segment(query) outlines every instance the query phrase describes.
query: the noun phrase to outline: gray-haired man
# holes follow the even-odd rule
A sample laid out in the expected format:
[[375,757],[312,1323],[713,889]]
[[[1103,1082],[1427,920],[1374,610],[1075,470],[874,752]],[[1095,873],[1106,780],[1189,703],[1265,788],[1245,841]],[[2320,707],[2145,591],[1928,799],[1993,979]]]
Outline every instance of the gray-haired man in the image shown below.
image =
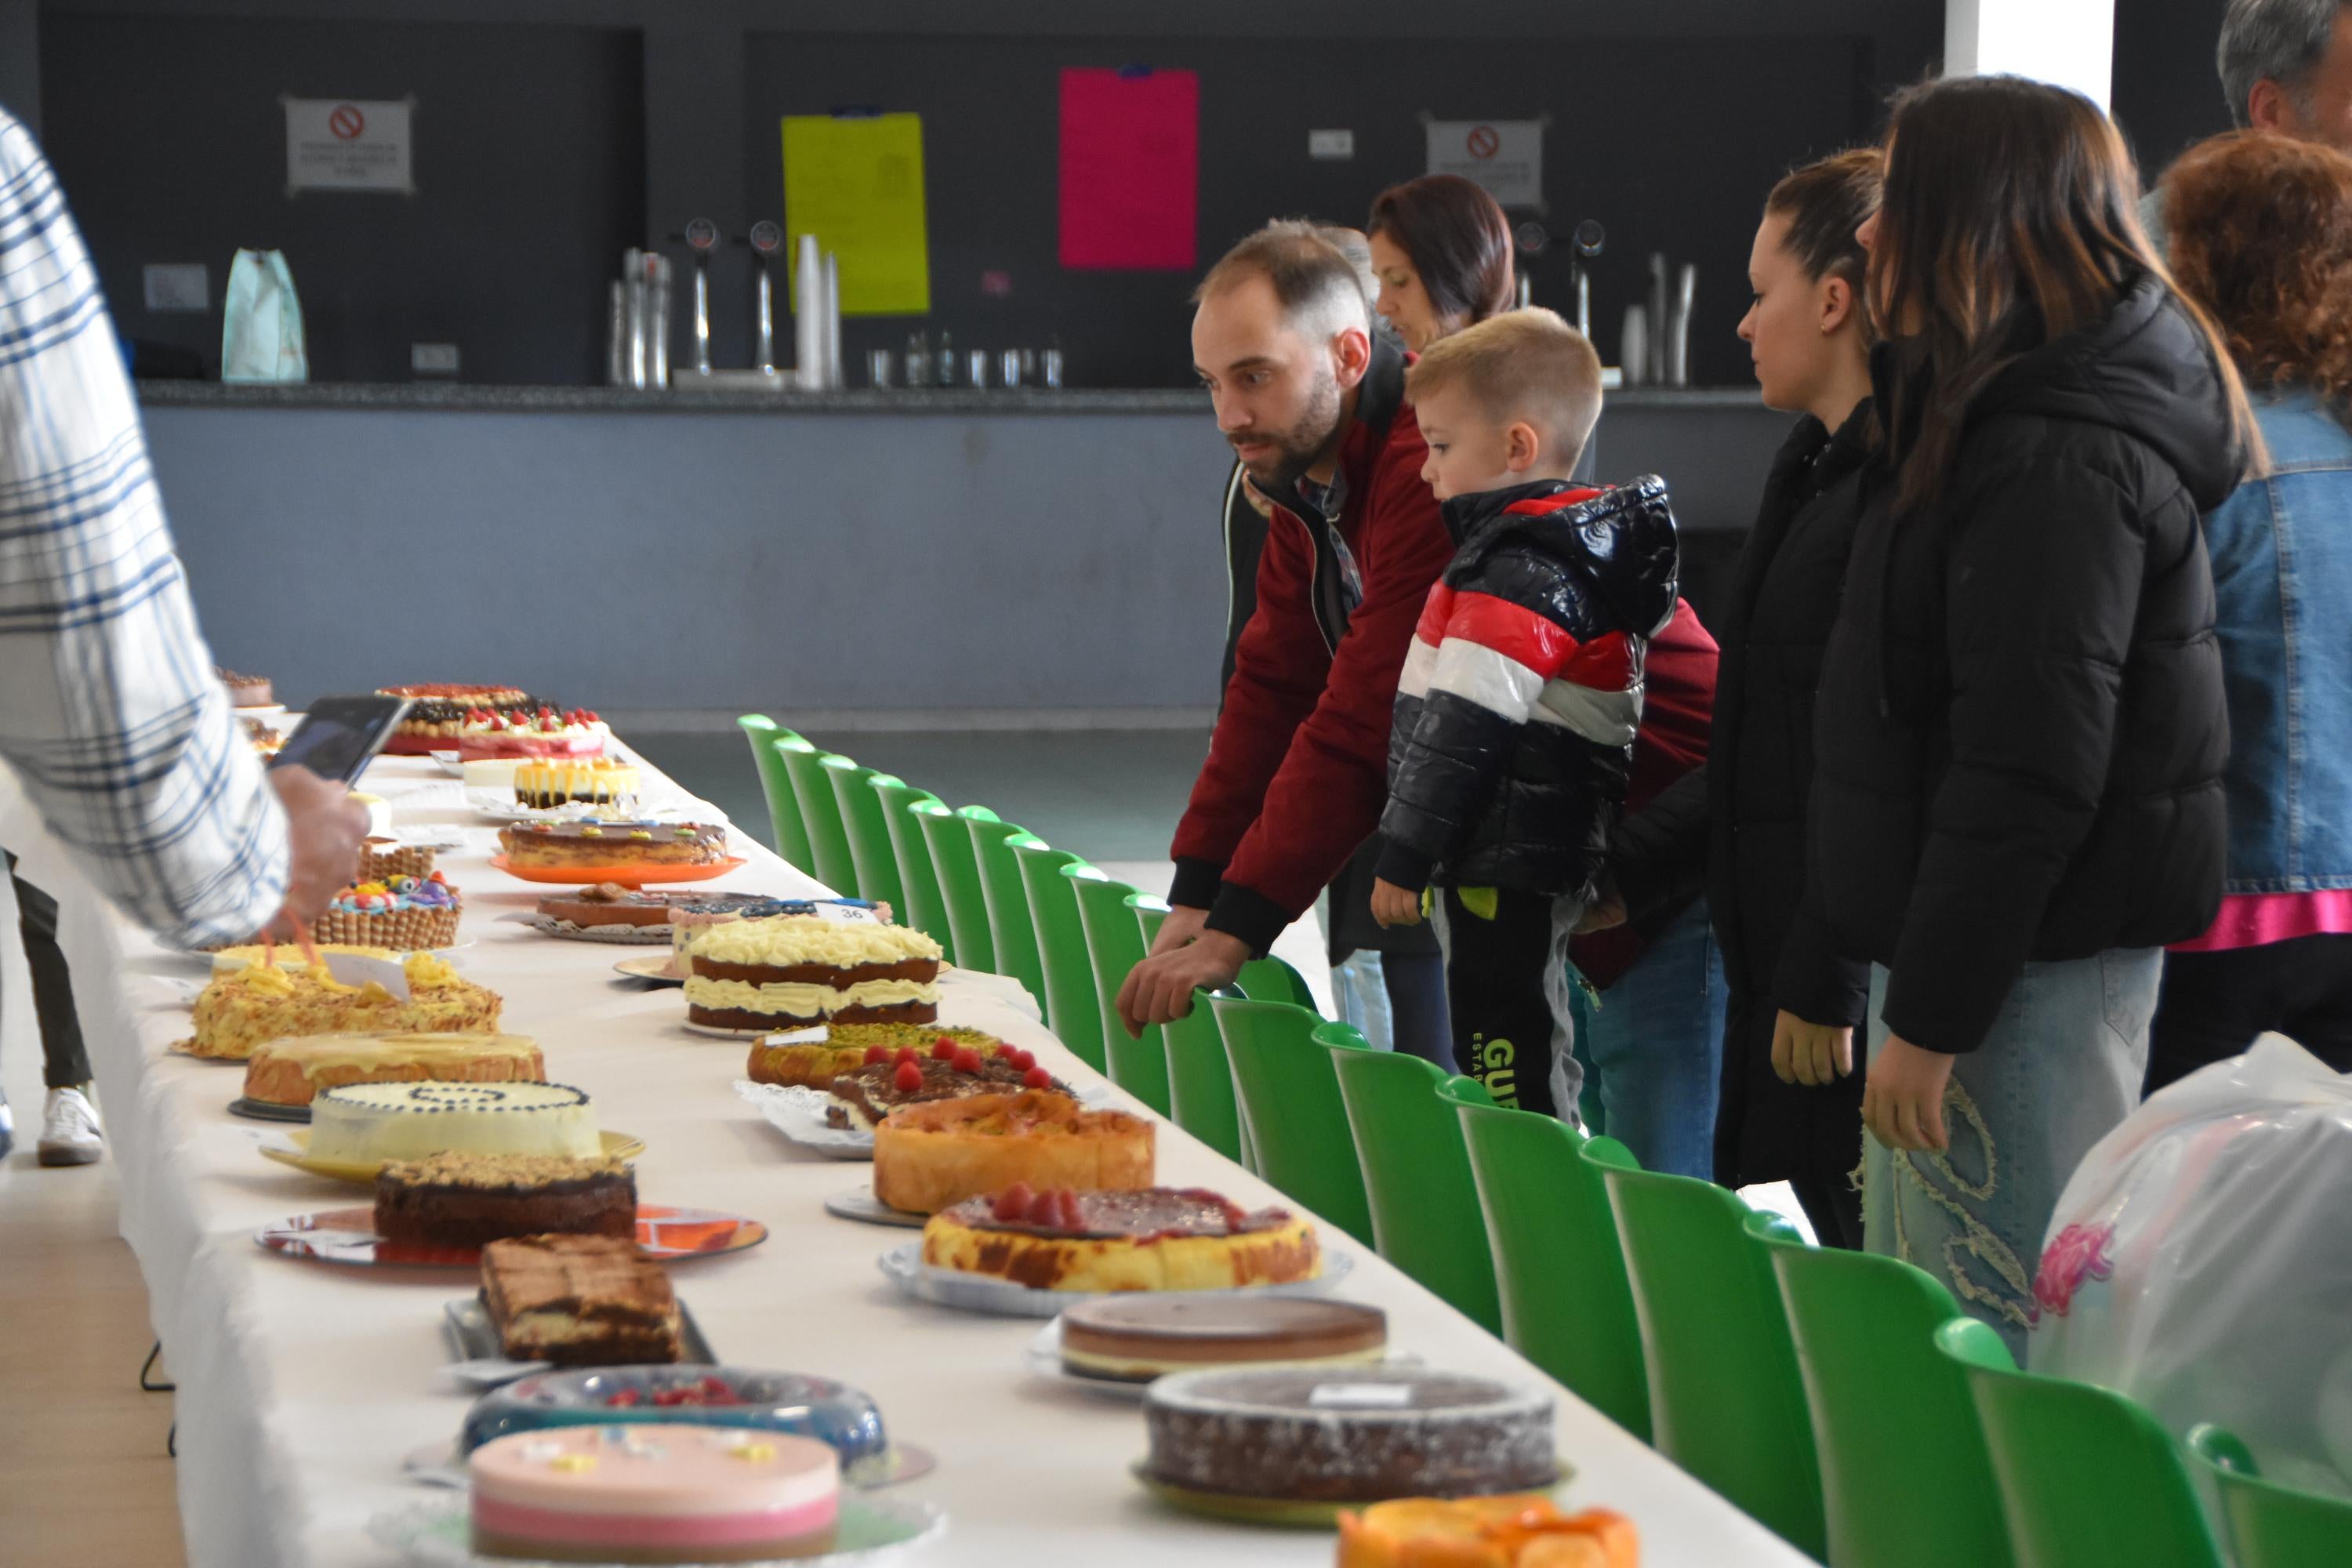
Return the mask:
[[[2352,153],[2352,0],[2229,0],[2216,50],[2217,71],[2235,124],[2326,144]],[[2142,205],[2142,219],[2161,251],[2168,240],[2161,190],[2151,190]]]

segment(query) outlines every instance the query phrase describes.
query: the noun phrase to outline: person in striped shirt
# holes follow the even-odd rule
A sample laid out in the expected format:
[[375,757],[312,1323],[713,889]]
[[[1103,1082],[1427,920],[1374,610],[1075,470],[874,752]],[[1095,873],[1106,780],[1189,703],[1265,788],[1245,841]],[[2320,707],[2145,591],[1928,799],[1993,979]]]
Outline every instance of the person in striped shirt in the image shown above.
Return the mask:
[[[151,470],[137,411],[98,279],[50,167],[22,124],[0,110],[0,752],[48,829],[100,890],[167,942],[186,948],[241,940],[321,911],[351,873],[366,821],[342,788],[298,767],[267,773],[240,731],[199,626]],[[0,1106],[0,1152],[11,1129]]]
[[[1427,902],[1444,952],[1456,1060],[1502,1102],[1576,1119],[1567,943],[1596,890],[1624,798],[1632,749],[1641,718],[1645,647],[1675,612],[1679,546],[1664,482],[1653,477],[1608,489],[1580,487],[1570,479],[1600,412],[1600,363],[1590,343],[1552,311],[1528,308],[1493,317],[1433,343],[1407,374],[1406,389],[1429,451],[1424,472],[1457,550],[1428,596],[1398,685],[1390,746],[1390,797],[1382,816],[1372,912],[1384,923],[1414,923]],[[1570,1102],[1553,1104],[1552,1083],[1564,1081]]]

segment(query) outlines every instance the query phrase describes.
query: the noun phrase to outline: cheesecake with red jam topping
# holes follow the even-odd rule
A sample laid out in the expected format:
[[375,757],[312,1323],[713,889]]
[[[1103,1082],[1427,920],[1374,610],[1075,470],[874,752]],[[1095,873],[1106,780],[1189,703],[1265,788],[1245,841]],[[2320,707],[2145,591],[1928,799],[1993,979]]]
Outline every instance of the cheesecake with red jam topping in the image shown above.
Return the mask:
[[834,1101],[827,1109],[828,1123],[838,1128],[867,1132],[891,1112],[908,1105],[1012,1091],[1025,1088],[1069,1093],[1068,1088],[1052,1078],[1027,1050],[1009,1046],[989,1055],[943,1036],[927,1054],[904,1046],[895,1051],[879,1045],[866,1047],[862,1065],[834,1078],[828,1090]]
[[1250,1212],[1212,1190],[1152,1187],[1129,1191],[1034,1190],[1020,1183],[992,1196],[966,1200],[935,1215],[924,1226],[922,1257],[926,1265],[1003,1279],[1032,1289],[1084,1292],[1206,1290],[1286,1284],[1315,1279],[1322,1272],[1319,1247],[1312,1223],[1285,1208],[1272,1207]]

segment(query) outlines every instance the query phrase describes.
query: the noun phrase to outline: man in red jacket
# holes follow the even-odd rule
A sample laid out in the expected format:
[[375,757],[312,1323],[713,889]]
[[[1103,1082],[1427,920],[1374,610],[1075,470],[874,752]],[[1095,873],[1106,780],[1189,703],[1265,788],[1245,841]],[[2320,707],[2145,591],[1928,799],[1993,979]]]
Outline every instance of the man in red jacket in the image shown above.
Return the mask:
[[1307,224],[1276,223],[1245,239],[1212,268],[1195,293],[1194,363],[1251,484],[1273,505],[1253,616],[1242,635],[1212,745],[1174,839],[1171,906],[1149,957],[1130,972],[1118,1002],[1130,1032],[1188,1015],[1195,988],[1222,986],[1307,910],[1376,828],[1386,797],[1386,749],[1399,673],[1425,596],[1453,552],[1434,499],[1419,474],[1426,454],[1415,420],[1402,409],[1403,353],[1370,334],[1369,310],[1352,264]]

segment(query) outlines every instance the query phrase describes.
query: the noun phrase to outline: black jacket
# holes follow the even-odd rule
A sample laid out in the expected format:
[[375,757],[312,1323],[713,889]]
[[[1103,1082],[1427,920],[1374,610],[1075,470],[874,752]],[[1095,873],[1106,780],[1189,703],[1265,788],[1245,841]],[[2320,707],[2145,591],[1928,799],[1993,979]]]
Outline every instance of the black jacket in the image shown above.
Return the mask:
[[1639,722],[1645,639],[1664,626],[1676,605],[1678,544],[1664,481],[1653,477],[1601,492],[1554,480],[1453,499],[1443,510],[1459,549],[1429,595],[1400,679],[1390,741],[1390,801],[1381,819],[1380,876],[1409,889],[1439,883],[1590,897],[1622,807],[1631,748]]
[[[2199,934],[2217,912],[2225,861],[2222,772],[2228,747],[2213,591],[2199,517],[2231,492],[2244,467],[2221,377],[2203,338],[2160,279],[2139,279],[2098,324],[2028,352],[1975,400],[1945,494],[1933,507],[1898,514],[1889,483],[1871,487],[1816,701],[1809,909],[1826,922],[1840,951],[1891,968],[1884,1020],[1903,1039],[1946,1053],[1974,1049],[1993,1025],[2023,963],[2160,945]],[[1885,348],[1874,365],[1884,411],[1897,360]]]
[[1724,962],[1727,995],[1716,1152],[1716,1179],[1728,1186],[1850,1171],[1860,1158],[1860,1073],[1819,1089],[1783,1084],[1770,1068],[1776,974],[1787,954],[1792,973],[1811,973],[1810,1016],[1822,1023],[1861,1024],[1866,1005],[1868,967],[1831,952],[1821,926],[1799,922],[1806,873],[1806,807],[1811,782],[1813,700],[1858,519],[1861,469],[1871,454],[1872,405],[1865,402],[1833,435],[1810,416],[1792,430],[1771,467],[1759,511],[1717,614],[1720,655],[1706,762],[1624,823],[1611,869],[1634,917],[1703,888]]

